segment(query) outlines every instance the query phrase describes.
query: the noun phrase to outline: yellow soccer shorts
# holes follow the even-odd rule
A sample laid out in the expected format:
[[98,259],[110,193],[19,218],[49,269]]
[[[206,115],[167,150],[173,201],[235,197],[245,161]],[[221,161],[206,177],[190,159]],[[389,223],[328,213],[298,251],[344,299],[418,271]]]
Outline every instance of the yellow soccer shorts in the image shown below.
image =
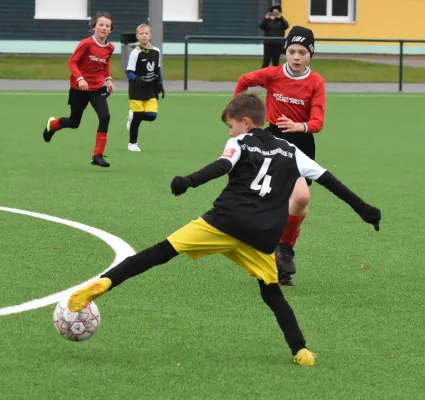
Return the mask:
[[156,98],[152,98],[148,100],[130,100],[130,110],[134,112],[153,112],[157,113],[158,111],[158,102]]
[[262,280],[267,284],[278,283],[277,270],[274,254],[266,254],[254,248],[243,242],[224,233],[210,225],[201,218],[192,221],[168,237],[167,239],[178,253],[186,253],[190,258],[197,259],[207,255],[222,254],[246,270],[250,276]]

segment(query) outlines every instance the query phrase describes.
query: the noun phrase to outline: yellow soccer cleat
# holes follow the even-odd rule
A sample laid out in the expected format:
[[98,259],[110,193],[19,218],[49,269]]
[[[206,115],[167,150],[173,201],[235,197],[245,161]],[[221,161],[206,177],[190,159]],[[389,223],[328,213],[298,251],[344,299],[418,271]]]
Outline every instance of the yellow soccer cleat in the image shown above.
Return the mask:
[[305,348],[301,349],[301,351],[300,349],[294,357],[294,362],[302,366],[313,366],[315,363],[315,359],[317,356],[316,354],[312,352]]
[[87,307],[89,303],[108,291],[112,284],[112,281],[108,278],[100,278],[95,280],[86,286],[72,293],[68,301],[68,309],[72,312],[78,312]]

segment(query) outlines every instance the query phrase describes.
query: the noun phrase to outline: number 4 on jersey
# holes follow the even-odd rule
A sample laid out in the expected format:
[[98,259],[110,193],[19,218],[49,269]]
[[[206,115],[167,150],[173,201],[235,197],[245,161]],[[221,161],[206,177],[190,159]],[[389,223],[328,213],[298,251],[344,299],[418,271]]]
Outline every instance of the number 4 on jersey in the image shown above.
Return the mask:
[[[271,192],[272,189],[270,185],[271,180],[271,176],[267,174],[270,164],[272,160],[271,158],[265,158],[260,170],[258,174],[252,183],[250,187],[253,190],[258,191],[259,189],[259,195],[262,197]],[[260,185],[261,180],[264,182]]]

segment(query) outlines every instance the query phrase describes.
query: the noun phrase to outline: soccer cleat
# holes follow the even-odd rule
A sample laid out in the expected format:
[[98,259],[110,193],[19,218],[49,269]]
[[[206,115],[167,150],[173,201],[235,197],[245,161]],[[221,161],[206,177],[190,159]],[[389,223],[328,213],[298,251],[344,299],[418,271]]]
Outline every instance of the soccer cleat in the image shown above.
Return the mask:
[[104,167],[108,167],[111,165],[106,161],[105,161],[102,154],[99,154],[92,157],[92,159],[91,164],[97,166]]
[[291,276],[291,275],[284,273],[279,273],[278,276],[278,280],[280,284],[280,285],[285,286],[292,286],[292,287],[296,286],[296,285]]
[[133,118],[133,111],[129,110],[128,119],[128,121],[126,125],[128,131],[130,131],[130,128],[131,122]]
[[316,354],[312,352],[305,348],[299,350],[295,356],[293,358],[294,362],[299,365],[304,366],[313,366],[315,363],[315,359],[317,356]]
[[141,150],[138,146],[138,144],[136,143],[129,143],[128,146],[128,150],[131,151],[136,152],[140,152]]
[[112,284],[112,281],[108,278],[99,278],[82,288],[72,293],[68,301],[68,309],[72,312],[78,312],[87,307],[89,303],[93,301],[100,296],[108,291]]
[[293,248],[289,244],[283,243],[278,243],[275,253],[278,270],[280,272],[292,275],[296,273],[296,266],[294,262],[294,253]]
[[55,119],[54,117],[50,117],[47,122],[46,126],[44,129],[43,134],[43,138],[45,142],[50,142],[55,132],[50,129],[50,123]]

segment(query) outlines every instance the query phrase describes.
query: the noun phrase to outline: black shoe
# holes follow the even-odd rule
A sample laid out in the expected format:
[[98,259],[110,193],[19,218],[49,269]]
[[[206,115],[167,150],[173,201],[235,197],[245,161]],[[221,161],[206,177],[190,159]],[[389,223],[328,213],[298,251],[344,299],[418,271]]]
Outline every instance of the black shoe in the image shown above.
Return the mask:
[[102,154],[99,154],[92,157],[92,159],[91,164],[94,165],[102,167],[109,167],[110,165],[109,163],[105,161]]
[[296,274],[296,265],[294,262],[294,253],[293,249],[289,244],[279,243],[277,246],[275,254],[276,254],[276,262],[279,273],[285,273],[291,275]]
[[50,117],[47,122],[46,126],[44,129],[43,134],[43,138],[45,142],[50,142],[55,132],[56,131],[50,130],[50,122],[54,120],[56,118]]
[[279,284],[283,286],[296,286],[295,283],[292,278],[291,275],[284,273],[280,273],[279,276],[278,281],[279,279]]

